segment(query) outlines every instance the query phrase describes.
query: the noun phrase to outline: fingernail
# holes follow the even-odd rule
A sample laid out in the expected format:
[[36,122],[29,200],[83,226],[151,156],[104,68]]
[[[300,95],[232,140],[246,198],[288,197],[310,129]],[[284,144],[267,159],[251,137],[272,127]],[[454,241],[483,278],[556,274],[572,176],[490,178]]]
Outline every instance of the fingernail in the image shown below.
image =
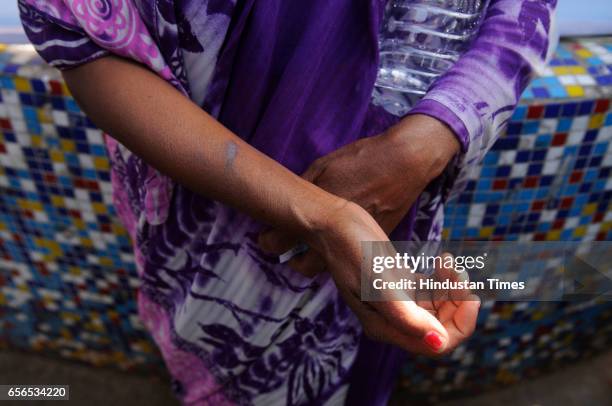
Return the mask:
[[432,350],[436,352],[440,352],[443,348],[444,343],[442,338],[440,334],[434,331],[429,331],[424,337],[424,341]]

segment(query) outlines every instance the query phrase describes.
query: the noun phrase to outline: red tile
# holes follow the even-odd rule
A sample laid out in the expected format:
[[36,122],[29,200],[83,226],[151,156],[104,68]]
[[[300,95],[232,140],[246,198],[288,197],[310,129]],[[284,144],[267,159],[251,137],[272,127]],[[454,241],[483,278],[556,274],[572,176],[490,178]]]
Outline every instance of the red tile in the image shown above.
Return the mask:
[[44,176],[44,178],[45,182],[50,183],[57,183],[57,178],[54,174],[48,173],[47,172]]
[[574,171],[570,177],[569,183],[577,183],[581,181],[583,176],[583,172],[581,171]]
[[71,217],[80,219],[81,217],[81,215],[79,211],[78,210],[70,209],[72,210],[68,210],[68,212]]
[[598,100],[596,105],[595,108],[595,113],[603,113],[607,111],[609,109],[610,105],[610,100],[608,99],[601,99],[603,100]]
[[545,201],[541,200],[535,200],[537,201],[533,201],[532,204],[531,210],[534,211],[539,211],[543,209],[545,205]]
[[57,81],[52,80],[48,82],[51,90],[51,93],[55,95],[61,95],[63,94],[62,87],[61,83]]
[[87,181],[86,182],[86,187],[91,190],[97,191],[99,190],[99,186],[98,182],[90,180],[89,180]]
[[572,204],[573,204],[574,198],[570,197],[565,197],[567,198],[562,199],[560,207],[563,209],[566,209],[571,208]]
[[87,188],[86,184],[86,180],[85,180],[81,178],[75,178],[73,181],[75,187],[83,189]]
[[493,182],[493,186],[492,186],[494,190],[506,189],[508,184],[508,181],[504,179],[498,179]]
[[534,176],[530,176],[526,178],[523,183],[523,186],[527,188],[532,188],[537,186],[538,181],[538,177]]
[[559,133],[554,135],[551,145],[554,146],[560,146],[565,144],[567,140],[568,134],[566,133]]
[[534,106],[529,107],[527,117],[529,119],[538,119],[542,117],[544,112],[544,106],[538,105]]
[[562,229],[565,222],[565,219],[558,219],[554,221],[552,227],[555,230]]
[[12,125],[9,119],[0,119],[0,128],[7,130],[12,130]]

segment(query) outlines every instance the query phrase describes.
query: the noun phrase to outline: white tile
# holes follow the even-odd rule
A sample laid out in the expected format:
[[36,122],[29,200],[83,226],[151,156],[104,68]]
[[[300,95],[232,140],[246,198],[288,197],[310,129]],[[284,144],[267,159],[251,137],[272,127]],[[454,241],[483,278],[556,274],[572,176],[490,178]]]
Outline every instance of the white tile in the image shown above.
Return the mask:
[[577,81],[579,85],[587,86],[596,84],[596,82],[591,76],[587,75],[578,75],[577,77]]
[[56,125],[68,127],[69,125],[69,118],[67,113],[63,111],[53,110],[52,112],[52,116],[53,120],[56,124]]
[[499,159],[499,165],[510,165],[514,164],[516,156],[516,151],[514,150],[510,150],[512,151],[505,151],[501,152]]
[[587,129],[590,120],[590,116],[580,116],[574,118],[572,123],[571,130],[572,131],[578,131]]
[[539,132],[544,133],[555,133],[558,125],[558,119],[544,119],[542,120],[541,120]]
[[575,85],[577,82],[576,78],[574,76],[570,75],[561,75],[563,76],[558,76],[558,79],[562,85],[567,86],[571,85]]
[[512,166],[510,177],[513,178],[526,176],[527,172],[528,164],[526,163],[519,163]]
[[552,160],[556,160],[560,159],[563,155],[564,148],[562,147],[552,147],[550,148],[549,148],[546,155],[546,159],[547,161]]
[[578,145],[582,143],[585,134],[584,131],[571,131],[569,135],[567,142],[567,144],[572,145]]
[[558,170],[560,166],[560,161],[558,160],[552,160],[548,161],[548,160],[544,162],[544,165],[542,173],[546,175],[551,175],[555,174]]

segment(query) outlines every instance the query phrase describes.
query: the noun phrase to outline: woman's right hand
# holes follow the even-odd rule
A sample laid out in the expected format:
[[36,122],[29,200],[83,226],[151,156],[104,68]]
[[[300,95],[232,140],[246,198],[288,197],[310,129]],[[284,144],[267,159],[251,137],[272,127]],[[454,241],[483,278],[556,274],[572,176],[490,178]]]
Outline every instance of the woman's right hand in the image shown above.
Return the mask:
[[[304,238],[309,247],[321,255],[343,298],[360,320],[366,335],[374,339],[391,343],[413,353],[434,356],[449,352],[474,331],[479,304],[477,298],[472,301],[448,302],[392,301],[363,302],[360,297],[361,287],[360,275],[363,255],[362,248],[362,241],[388,241],[386,234],[366,211],[356,204],[341,200],[337,204],[333,204],[321,212],[316,224]],[[284,249],[281,242],[265,240],[271,234],[263,234],[260,239],[260,246],[266,251],[277,254]]]

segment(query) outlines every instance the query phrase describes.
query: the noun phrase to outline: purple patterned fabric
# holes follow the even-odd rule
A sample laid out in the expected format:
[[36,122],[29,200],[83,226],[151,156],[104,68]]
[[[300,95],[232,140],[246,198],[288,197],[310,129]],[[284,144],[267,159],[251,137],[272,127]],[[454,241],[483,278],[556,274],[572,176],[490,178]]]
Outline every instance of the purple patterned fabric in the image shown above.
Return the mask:
[[[362,340],[360,324],[340,298],[328,274],[308,280],[259,252],[255,241],[260,225],[246,216],[170,181],[120,144],[107,137],[117,209],[133,239],[142,285],[139,296],[139,312],[160,348],[174,380],[175,391],[185,404],[342,404],[350,380],[361,384],[351,386],[349,399],[356,404],[384,404],[399,357],[394,348]],[[272,0],[18,0],[23,23],[29,37],[42,57],[60,69],[68,69],[112,53],[143,63],[256,148],[298,173],[319,157],[361,137],[378,134],[398,120],[370,103],[377,67],[377,38],[384,1],[322,0],[299,2]],[[465,152],[425,191],[392,237],[401,240],[440,239],[443,205],[457,176],[462,176],[496,139],[535,66],[544,60],[554,1],[493,0],[480,34],[473,47],[450,72],[443,76],[414,111],[439,118],[457,133]],[[373,366],[388,373],[364,377],[364,371]]]

